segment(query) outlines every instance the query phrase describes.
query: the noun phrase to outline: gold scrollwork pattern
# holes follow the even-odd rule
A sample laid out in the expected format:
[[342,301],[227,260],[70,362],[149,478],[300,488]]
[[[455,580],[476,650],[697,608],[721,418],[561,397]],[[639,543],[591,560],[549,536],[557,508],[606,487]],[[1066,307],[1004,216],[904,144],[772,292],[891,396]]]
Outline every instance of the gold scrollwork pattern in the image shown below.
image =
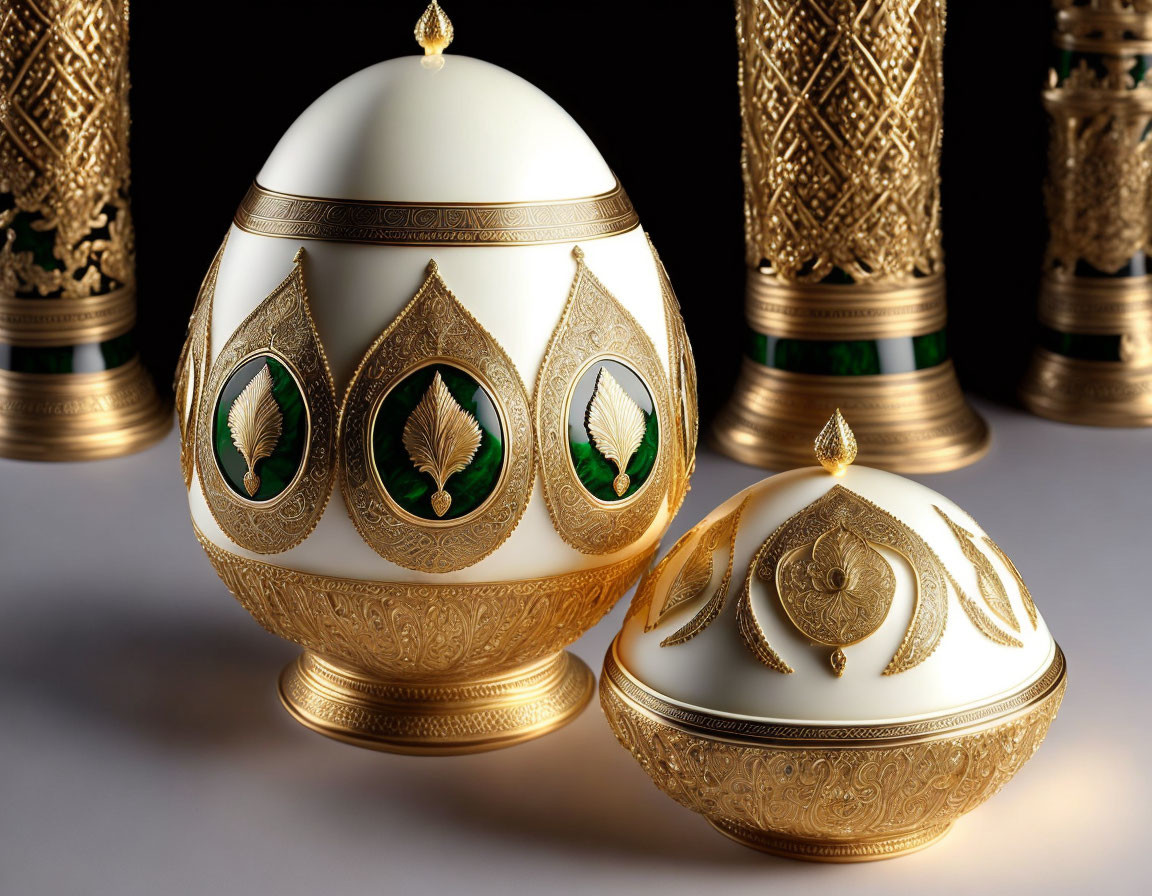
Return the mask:
[[[632,544],[649,529],[665,500],[669,489],[670,444],[674,439],[667,377],[652,342],[634,318],[590,271],[578,246],[574,251],[577,268],[570,295],[546,351],[535,386],[535,428],[546,502],[557,533],[578,551],[591,554],[611,553]],[[656,457],[648,478],[638,490],[621,501],[610,502],[597,499],[583,486],[572,463],[568,435],[569,401],[581,375],[597,359],[621,359],[643,379],[650,394],[660,434]]]
[[235,555],[216,546],[197,531],[200,542],[224,584],[264,628],[319,655],[392,681],[413,681],[425,686],[438,679],[459,680],[475,675],[489,676],[559,652],[604,616],[650,563],[656,546],[606,566],[545,578],[493,583],[385,583],[304,573]]
[[846,665],[845,647],[863,640],[875,632],[887,617],[895,592],[895,578],[891,567],[881,554],[860,534],[841,524],[821,534],[814,542],[794,548],[782,557],[776,568],[777,595],[786,614],[796,628],[812,641],[837,648],[830,658],[835,675],[842,676]]
[[659,620],[678,607],[699,599],[707,589],[714,576],[714,553],[723,546],[728,546],[728,555],[725,571],[717,587],[703,607],[683,626],[661,641],[661,648],[687,642],[706,629],[720,614],[728,595],[734,567],[736,542],[741,516],[749,501],[746,497],[739,506],[703,531],[692,552],[672,583],[659,614]]
[[945,11],[944,0],[889,0],[879,3],[810,0],[803,4],[741,0],[737,5],[748,265],[766,267],[782,281],[819,283],[836,269],[848,273],[856,283],[905,280],[942,271],[938,169],[942,113],[941,66]]
[[964,720],[959,716],[949,731],[888,744],[860,742],[866,735],[857,728],[842,728],[842,742],[763,743],[694,732],[636,702],[613,674],[601,676],[600,698],[606,717],[620,744],[634,757],[660,790],[744,843],[800,857],[840,861],[879,858],[922,846],[941,835],[951,823],[998,792],[1038,749],[1059,709],[1065,687],[1062,659],[1054,682],[1020,710],[987,720],[979,729],[962,731]]
[[1053,68],[1043,100],[1050,117],[1049,165],[1046,192],[1050,234],[1047,258],[1054,271],[1072,278],[1081,260],[1106,273],[1118,273],[1137,253],[1152,253],[1152,83],[1140,55],[1152,52],[1152,11],[1143,0],[1093,0],[1087,3],[1058,0],[1056,45],[1082,54],[1078,64],[1062,79]]
[[[281,553],[302,542],[314,530],[329,500],[335,480],[337,418],[334,386],[328,362],[311,314],[303,270],[303,249],[294,258],[292,271],[235,330],[215,360],[196,414],[196,449],[199,477],[209,510],[226,535],[237,544],[258,554]],[[294,477],[279,494],[267,501],[247,500],[227,485],[217,457],[214,427],[218,400],[227,381],[246,361],[260,355],[271,357],[290,371],[301,393],[307,430],[304,450]]]
[[1152,253],[1152,90],[1147,90],[1148,98],[1141,101],[1120,96],[1108,101],[1088,104],[1069,100],[1063,88],[1054,88],[1045,95],[1052,122],[1049,151],[1050,163],[1046,194],[1050,231],[1048,254],[1051,266],[1071,276],[1081,259],[1104,273],[1116,273],[1138,253]]
[[[823,496],[787,520],[762,545],[749,568],[738,612],[741,632],[750,648],[763,662],[765,649],[769,650],[763,630],[755,616],[750,597],[753,575],[768,585],[778,585],[778,567],[788,554],[800,548],[810,549],[827,533],[845,529],[867,544],[887,547],[905,559],[915,572],[917,581],[914,608],[904,638],[883,674],[890,675],[913,669],[929,657],[941,640],[947,620],[947,589],[946,574],[938,559],[925,542],[906,525],[874,504],[837,484]],[[829,637],[858,635],[861,629],[851,626],[840,633],[827,632]],[[884,569],[875,568],[876,589],[883,592]],[[783,672],[778,663],[768,662],[769,667]],[[799,604],[786,608],[790,615]],[[831,577],[833,566],[824,571]]]
[[690,487],[690,480],[695,468],[699,427],[698,388],[696,365],[680,307],[665,266],[650,238],[646,235],[660,279],[668,337],[670,381],[680,451],[675,458],[670,487],[670,509],[673,516],[679,511]]
[[[80,299],[134,285],[133,257],[134,243],[129,205],[128,0],[100,0],[63,4],[46,0],[13,0],[5,6],[0,56],[0,110],[0,191],[11,202],[0,202],[0,228],[9,229],[0,261],[0,294]],[[47,267],[38,261],[34,250],[16,248],[13,226],[21,218],[41,242],[46,240],[55,263]]]
[[[340,428],[342,489],[352,521],[365,542],[385,558],[405,568],[429,572],[446,572],[471,566],[495,550],[515,529],[530,499],[534,475],[530,406],[526,391],[515,366],[505,351],[448,289],[434,261],[429,264],[427,277],[415,296],[371,346],[355,371],[343,401]],[[375,412],[390,389],[412,370],[439,360],[473,372],[492,398],[500,415],[504,437],[502,467],[498,483],[482,505],[458,519],[426,520],[407,513],[390,499],[376,471],[372,443]]]
[[181,447],[180,461],[186,490],[190,488],[195,464],[195,442],[196,420],[208,374],[208,367],[211,356],[210,335],[214,293],[220,265],[227,243],[226,235],[211,264],[198,293],[187,328],[186,338],[177,363],[174,386]]

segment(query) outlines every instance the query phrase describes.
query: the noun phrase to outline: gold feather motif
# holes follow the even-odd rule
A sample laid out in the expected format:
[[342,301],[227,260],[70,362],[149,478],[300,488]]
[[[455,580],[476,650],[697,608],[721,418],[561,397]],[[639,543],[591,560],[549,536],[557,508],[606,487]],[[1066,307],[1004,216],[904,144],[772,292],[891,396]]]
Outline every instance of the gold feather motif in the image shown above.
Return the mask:
[[986,535],[983,540],[988,547],[995,553],[1004,565],[1012,574],[1016,582],[1027,613],[1033,629],[1037,629],[1037,622],[1038,612],[1031,594],[1020,573],[1014,563],[1005,553],[996,542]]
[[939,506],[933,505],[955,536],[965,557],[973,566],[976,573],[979,591],[990,609],[1014,630],[1020,632],[1020,627],[1013,610],[1006,590],[990,561],[975,545],[975,536],[954,522]]
[[[673,646],[687,642],[709,627],[721,612],[727,599],[733,572],[736,542],[741,516],[748,502],[746,498],[737,508],[725,517],[715,523],[705,533],[686,565],[686,569],[695,563],[707,569],[708,577],[699,586],[694,594],[680,598],[680,602],[697,599],[711,581],[714,566],[712,554],[726,542],[728,546],[728,560],[725,572],[717,588],[709,600],[691,620],[661,642],[660,647]],[[667,604],[661,614],[667,613],[670,608]],[[673,590],[680,581],[679,576]],[[695,574],[702,578],[702,573]]]
[[229,409],[227,421],[234,445],[248,466],[243,481],[249,496],[255,496],[260,486],[260,477],[254,472],[258,462],[274,453],[282,433],[283,417],[273,393],[273,384],[269,366],[265,363],[234,401]]
[[964,592],[951,574],[945,571],[947,579],[956,593],[962,607],[974,627],[990,640],[1000,645],[1012,647],[1023,647],[1023,643],[1018,639],[1003,631],[993,622],[992,618],[981,609],[977,603]]
[[598,373],[594,393],[587,410],[586,424],[596,449],[617,467],[617,475],[613,482],[613,489],[620,498],[624,495],[630,484],[630,478],[625,471],[631,459],[643,440],[647,428],[642,410],[603,366]]
[[432,508],[438,517],[443,517],[451,505],[452,497],[445,489],[445,484],[451,476],[467,468],[474,458],[482,438],[482,432],[476,420],[453,397],[437,371],[430,386],[405,423],[402,440],[412,462],[420,472],[430,474],[436,482],[437,490],[431,497]]

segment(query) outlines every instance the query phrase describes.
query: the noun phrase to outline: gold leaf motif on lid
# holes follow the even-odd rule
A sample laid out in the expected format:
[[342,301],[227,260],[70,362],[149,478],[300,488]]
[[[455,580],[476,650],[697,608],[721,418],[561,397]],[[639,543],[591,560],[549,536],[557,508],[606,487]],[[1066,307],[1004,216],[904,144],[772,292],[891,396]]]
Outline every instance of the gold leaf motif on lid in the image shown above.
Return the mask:
[[245,488],[250,496],[255,496],[260,486],[260,477],[256,474],[255,469],[260,460],[273,455],[282,433],[283,416],[273,394],[273,385],[269,366],[265,364],[236,398],[229,409],[227,421],[234,445],[247,464],[247,471],[243,478]]
[[814,446],[816,457],[825,470],[835,476],[841,476],[846,468],[853,463],[857,455],[857,440],[838,407],[817,437]]
[[796,548],[784,556],[777,565],[776,582],[780,601],[789,618],[800,632],[813,641],[837,648],[832,657],[833,669],[838,678],[843,675],[847,660],[842,648],[863,640],[875,632],[886,618],[895,594],[895,578],[891,567],[881,554],[858,532],[839,524],[820,535],[813,543]]
[[950,518],[939,506],[933,505],[935,509],[948,526],[957,540],[964,556],[972,565],[976,574],[979,591],[989,608],[1015,631],[1020,631],[1019,623],[1013,610],[1006,590],[989,559],[976,548],[974,536]]
[[[661,641],[661,648],[686,643],[709,627],[722,611],[728,595],[734,567],[736,542],[741,516],[748,502],[746,497],[737,508],[713,524],[706,530],[674,582],[660,615],[661,619],[678,605],[699,598],[710,583],[714,570],[713,553],[726,543],[728,548],[728,557],[724,575],[710,598],[689,622]],[[691,594],[689,588],[695,589]]]
[[401,440],[412,462],[420,472],[430,474],[436,482],[438,490],[430,498],[437,517],[443,517],[451,505],[451,496],[445,489],[445,484],[451,476],[467,468],[474,458],[482,438],[482,432],[476,420],[454,398],[443,381],[440,372],[436,372],[432,383],[405,423]]
[[629,462],[642,442],[646,429],[646,423],[642,410],[610,374],[606,368],[601,368],[597,376],[595,390],[587,410],[586,424],[595,446],[602,455],[616,466],[618,474],[612,482],[617,496],[623,496],[630,484],[630,478],[625,471]]

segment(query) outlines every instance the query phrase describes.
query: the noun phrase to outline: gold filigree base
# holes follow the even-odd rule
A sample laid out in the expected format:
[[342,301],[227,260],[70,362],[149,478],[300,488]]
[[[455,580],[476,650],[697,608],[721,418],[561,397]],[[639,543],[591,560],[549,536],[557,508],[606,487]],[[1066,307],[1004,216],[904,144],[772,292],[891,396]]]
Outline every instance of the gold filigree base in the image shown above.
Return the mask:
[[565,650],[539,661],[499,676],[468,681],[421,684],[392,683],[340,666],[307,651],[283,671],[278,685],[282,702],[296,720],[320,734],[362,747],[396,753],[430,755],[465,754],[499,749],[545,735],[574,719],[588,704],[595,688],[595,678],[583,662]]
[[1067,423],[1111,427],[1152,426],[1152,364],[1139,366],[1120,362],[1076,360],[1037,347],[1020,390],[1021,400],[1030,411],[1045,418]]
[[0,456],[17,459],[51,461],[84,461],[118,456],[139,451],[162,438],[171,425],[171,409],[162,402],[149,375],[137,358],[119,367],[102,372],[65,374],[36,374],[0,371]]
[[600,704],[619,743],[631,754],[662,792],[704,817],[725,835],[752,848],[798,859],[835,862],[871,861],[916,851],[940,839],[956,820],[999,792],[1038,749],[1058,711],[1066,685],[1066,664],[1058,646],[1047,669],[1024,689],[983,706],[906,722],[830,724],[789,723],[718,715],[670,701],[646,687],[620,665],[615,643],[608,653],[600,683]]
[[831,376],[800,374],[772,369],[745,358],[733,395],[712,426],[712,444],[721,452],[743,463],[779,470],[811,464],[814,437],[838,407],[850,422],[859,444],[859,463],[901,473],[936,473],[960,468],[981,459],[989,447],[989,431],[983,420],[968,406],[959,388],[951,361],[910,373],[856,376]]
[[839,842],[819,841],[776,835],[752,828],[709,819],[709,823],[718,831],[741,845],[767,853],[797,860],[826,863],[853,863],[877,861],[901,856],[922,850],[942,839],[953,828],[951,823],[933,826],[908,834],[886,838],[863,839]]

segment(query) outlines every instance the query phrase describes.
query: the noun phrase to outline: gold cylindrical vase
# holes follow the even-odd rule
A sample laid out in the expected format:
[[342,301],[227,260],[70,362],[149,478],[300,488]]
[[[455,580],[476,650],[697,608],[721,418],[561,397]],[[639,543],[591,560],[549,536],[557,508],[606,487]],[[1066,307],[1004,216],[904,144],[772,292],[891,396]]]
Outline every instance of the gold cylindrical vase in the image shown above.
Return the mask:
[[935,472],[959,467],[978,459],[986,450],[989,431],[963,399],[948,355],[940,216],[939,168],[943,88],[941,63],[945,14],[944,0],[812,0],[801,5],[777,0],[737,0],[748,274],[744,360],[734,394],[715,422],[712,438],[719,449],[740,461],[775,468],[803,465],[811,455],[811,437],[838,406],[854,423],[865,464],[905,472]]
[[1152,426],[1152,207],[1152,4],[1146,0],[1057,0],[1054,58],[1043,100],[1050,119],[1050,161],[1046,193],[1050,235],[1039,306],[1039,339],[1020,393],[1027,408],[1040,415],[1065,422],[1109,426]]
[[0,287],[0,456],[40,460],[82,460],[118,455],[140,449],[163,436],[171,419],[138,357],[133,334],[136,312],[133,234],[129,203],[128,0],[7,0],[0,39]]

